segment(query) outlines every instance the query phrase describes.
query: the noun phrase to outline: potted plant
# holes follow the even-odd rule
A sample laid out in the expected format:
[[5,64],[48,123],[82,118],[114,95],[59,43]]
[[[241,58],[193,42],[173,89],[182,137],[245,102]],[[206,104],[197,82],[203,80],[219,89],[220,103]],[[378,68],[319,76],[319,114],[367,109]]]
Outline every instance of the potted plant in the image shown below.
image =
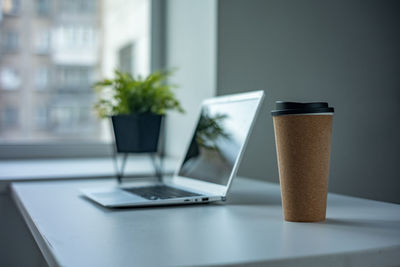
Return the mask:
[[176,110],[183,113],[183,109],[173,93],[173,86],[166,83],[166,78],[172,73],[165,71],[159,71],[152,73],[144,78],[139,77],[135,78],[131,74],[122,72],[115,70],[115,78],[101,80],[93,85],[98,97],[94,107],[101,118],[110,117],[112,121],[117,152],[122,153],[146,153],[157,152],[159,138],[162,119],[168,110]]

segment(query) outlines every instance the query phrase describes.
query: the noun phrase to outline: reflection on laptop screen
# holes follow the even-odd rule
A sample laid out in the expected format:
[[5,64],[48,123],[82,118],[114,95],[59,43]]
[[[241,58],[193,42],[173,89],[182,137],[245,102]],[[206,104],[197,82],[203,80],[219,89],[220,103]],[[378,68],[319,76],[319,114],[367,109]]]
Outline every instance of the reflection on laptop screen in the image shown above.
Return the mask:
[[180,176],[192,178],[223,185],[228,183],[231,173],[247,135],[256,112],[258,99],[247,99],[232,102],[212,103],[203,106],[200,118],[197,125],[195,133],[178,174]]

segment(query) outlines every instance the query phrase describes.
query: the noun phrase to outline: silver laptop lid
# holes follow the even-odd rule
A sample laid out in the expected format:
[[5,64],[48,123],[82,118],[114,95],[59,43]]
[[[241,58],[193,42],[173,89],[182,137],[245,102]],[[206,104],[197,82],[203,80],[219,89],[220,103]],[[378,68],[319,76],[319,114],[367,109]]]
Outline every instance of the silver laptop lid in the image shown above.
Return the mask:
[[263,91],[256,91],[254,92],[218,97],[203,101],[200,116],[189,146],[180,166],[177,171],[173,179],[173,183],[186,187],[202,191],[221,196],[225,196],[233,178],[236,174],[246,144],[264,95]]

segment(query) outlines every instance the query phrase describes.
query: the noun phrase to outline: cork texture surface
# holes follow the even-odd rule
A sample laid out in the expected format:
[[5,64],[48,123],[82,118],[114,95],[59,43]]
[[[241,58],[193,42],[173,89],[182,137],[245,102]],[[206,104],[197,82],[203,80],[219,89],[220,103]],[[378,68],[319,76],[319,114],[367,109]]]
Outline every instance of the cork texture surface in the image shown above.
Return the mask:
[[332,126],[333,115],[287,115],[283,116],[273,116],[278,163],[279,176],[281,186],[282,202],[285,221],[305,222],[315,222],[325,220],[326,212],[326,205],[328,188],[329,168]]

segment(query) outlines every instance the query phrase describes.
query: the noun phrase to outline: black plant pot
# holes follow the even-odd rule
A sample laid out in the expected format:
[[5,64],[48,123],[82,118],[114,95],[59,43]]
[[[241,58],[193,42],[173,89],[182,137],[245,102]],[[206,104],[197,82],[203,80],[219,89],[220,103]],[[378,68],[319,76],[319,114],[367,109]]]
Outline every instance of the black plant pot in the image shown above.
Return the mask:
[[145,113],[141,114],[117,115],[111,117],[113,126],[117,152],[122,153],[152,153],[157,152],[160,133],[161,124],[163,116],[150,113]]

